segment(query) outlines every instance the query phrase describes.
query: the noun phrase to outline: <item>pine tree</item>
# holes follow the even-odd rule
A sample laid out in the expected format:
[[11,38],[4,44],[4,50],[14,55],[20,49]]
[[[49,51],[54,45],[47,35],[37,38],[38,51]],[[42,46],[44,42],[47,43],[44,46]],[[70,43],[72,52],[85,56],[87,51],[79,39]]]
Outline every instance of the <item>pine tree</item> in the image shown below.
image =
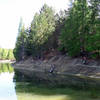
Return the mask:
[[17,61],[22,60],[25,58],[25,52],[26,46],[27,34],[25,30],[24,24],[21,28],[20,33],[19,31],[16,43],[16,47],[14,49],[14,55]]
[[13,50],[12,49],[8,49],[8,51],[6,59],[13,60],[15,59],[13,54]]
[[90,14],[89,29],[90,27],[89,32],[90,33],[89,36],[87,43],[87,50],[90,52],[95,52],[98,54],[95,56],[100,56],[100,0],[90,0],[89,4],[90,2],[90,8],[89,6],[90,10],[91,13]]
[[87,25],[88,15],[89,14],[88,10],[87,1],[85,0],[75,0],[73,5],[71,9],[70,7],[69,14],[69,15],[66,21],[65,22],[64,28],[63,28],[61,37],[62,49],[65,48],[66,51],[68,51],[68,54],[72,56],[75,56],[79,54],[80,50],[80,48],[85,48],[86,43],[84,42],[86,42],[86,38],[88,33],[88,29]]
[[2,56],[1,54],[2,59],[6,59],[7,57],[7,51],[8,53],[7,49],[2,49]]
[[48,39],[52,34],[55,29],[55,15],[54,10],[50,7],[48,7],[45,3],[44,6],[41,8],[40,13],[36,13],[33,20],[31,24],[31,27],[29,35],[29,43],[30,47],[28,49],[34,57],[35,54],[35,56],[37,55],[41,55],[45,48],[46,50],[48,47],[46,49],[45,46],[46,48],[45,44],[47,43]]

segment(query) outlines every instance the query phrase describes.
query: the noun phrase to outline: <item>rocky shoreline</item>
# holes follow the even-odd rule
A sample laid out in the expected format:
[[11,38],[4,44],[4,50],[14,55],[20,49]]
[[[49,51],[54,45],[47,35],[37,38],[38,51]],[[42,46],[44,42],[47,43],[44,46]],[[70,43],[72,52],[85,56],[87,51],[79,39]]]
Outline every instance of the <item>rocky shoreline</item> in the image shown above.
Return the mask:
[[[44,81],[50,83],[48,82],[55,84],[66,85],[70,84],[75,85],[77,86],[78,85],[84,86],[82,85],[94,86],[92,85],[97,86],[99,86],[100,84],[100,66],[97,66],[98,64],[99,63],[94,61],[94,64],[92,60],[88,65],[84,65],[81,63],[81,59],[75,59],[65,56],[55,56],[48,60],[40,61],[42,60],[33,60],[30,58],[24,61],[22,61],[18,63],[16,63],[13,65],[15,69],[16,70],[25,75],[30,77],[30,78],[39,80],[40,81]],[[50,70],[52,66],[52,65],[56,67],[55,68],[53,72],[51,73],[50,74]]]

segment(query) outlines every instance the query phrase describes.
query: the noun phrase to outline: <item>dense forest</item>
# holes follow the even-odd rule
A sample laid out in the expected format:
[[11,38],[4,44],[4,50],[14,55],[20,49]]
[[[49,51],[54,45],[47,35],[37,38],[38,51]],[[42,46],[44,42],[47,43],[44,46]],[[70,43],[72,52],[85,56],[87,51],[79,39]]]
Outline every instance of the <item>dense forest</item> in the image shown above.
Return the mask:
[[0,60],[14,60],[15,59],[13,53],[13,49],[6,49],[0,48]]
[[91,54],[91,57],[95,58],[99,58],[100,56],[100,0],[71,0],[70,3],[69,9],[62,11],[58,12],[60,13],[55,13],[54,9],[45,4],[43,6],[40,10],[40,12],[35,14],[33,19],[29,28],[26,29],[22,21],[22,19],[19,24],[18,35],[16,43],[16,46],[14,50],[14,55],[17,61],[22,60],[30,56],[31,56],[34,58],[40,58],[42,57],[49,52],[54,51],[58,51],[64,54],[66,54],[66,52],[69,56],[76,57],[80,55],[81,50],[83,50]]

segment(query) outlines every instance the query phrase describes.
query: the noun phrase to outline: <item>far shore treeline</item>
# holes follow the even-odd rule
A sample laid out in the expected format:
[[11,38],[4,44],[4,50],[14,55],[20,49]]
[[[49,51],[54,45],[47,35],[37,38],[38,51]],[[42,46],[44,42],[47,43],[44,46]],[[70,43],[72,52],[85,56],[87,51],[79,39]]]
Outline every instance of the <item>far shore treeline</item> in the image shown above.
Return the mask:
[[89,55],[90,53],[92,58],[99,58],[100,56],[100,0],[75,0],[72,2],[73,0],[70,0],[70,5],[68,10],[61,11],[58,13],[56,13],[52,7],[50,7],[46,4],[44,4],[42,8],[41,7],[40,12],[35,14],[33,19],[29,28],[25,28],[23,23],[22,20],[20,22],[18,31],[18,35],[15,48],[14,49],[14,55],[17,61],[23,60],[24,59],[29,56],[32,56],[33,58],[37,57],[41,58],[44,55],[49,51],[55,51],[57,50],[61,52],[66,54],[66,53],[70,56],[75,57],[80,55],[81,50],[83,50],[89,53]]
[[15,60],[13,53],[13,49],[8,49],[0,48],[0,60]]

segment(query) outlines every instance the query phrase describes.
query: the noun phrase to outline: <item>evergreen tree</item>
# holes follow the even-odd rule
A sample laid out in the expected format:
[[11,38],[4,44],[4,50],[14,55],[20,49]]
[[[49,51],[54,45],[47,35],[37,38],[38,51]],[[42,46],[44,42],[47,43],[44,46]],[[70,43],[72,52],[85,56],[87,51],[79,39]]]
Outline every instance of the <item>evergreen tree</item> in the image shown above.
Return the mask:
[[86,36],[87,38],[88,30],[87,23],[89,11],[88,10],[87,1],[85,0],[75,0],[73,5],[71,9],[70,7],[69,15],[66,21],[65,22],[64,28],[63,28],[61,37],[62,49],[65,48],[66,51],[68,51],[68,54],[72,56],[75,56],[79,54],[80,50],[80,48],[85,48]]
[[29,39],[30,48],[27,50],[31,50],[30,51],[33,56],[36,55],[34,56],[38,55],[41,55],[44,50],[47,49],[48,49],[48,47],[46,48],[45,44],[47,43],[49,37],[49,35],[50,37],[55,29],[55,15],[54,10],[50,7],[48,7],[45,3],[44,6],[41,8],[40,13],[36,13],[33,20],[31,24],[31,28],[30,30],[29,37],[28,41]]
[[16,47],[14,49],[14,55],[17,61],[22,60],[25,58],[25,52],[26,44],[27,34],[25,30],[24,25],[21,27],[21,30],[18,34],[17,40],[16,43]]
[[8,53],[7,49],[3,49],[2,52],[2,57],[1,55],[2,59],[6,59],[7,55],[7,51]]
[[9,49],[7,55],[6,59],[14,60],[15,59],[13,54],[13,50],[11,49]]
[[91,11],[90,15],[89,28],[89,34],[90,32],[89,37],[87,43],[87,50],[90,52],[96,52],[98,57],[99,55],[100,57],[100,0],[90,0],[89,4],[90,2],[90,13]]
[[[68,11],[60,11],[60,13],[55,15],[55,13],[53,9],[45,4],[44,5],[41,9],[39,13],[37,13],[34,15],[34,19],[32,20],[31,25],[29,29],[25,29],[21,19],[19,26],[19,30],[17,39],[16,44],[16,46],[14,50],[14,54],[17,61],[22,60],[26,57],[24,56],[30,56],[32,55],[34,57],[39,56],[43,56],[44,52],[53,48],[54,49],[55,49],[60,46],[60,50],[66,52],[71,56],[77,56],[81,53],[80,52],[81,49],[89,52],[97,52],[98,56],[100,56],[100,0],[71,0],[70,7]],[[10,58],[10,52],[8,52],[7,58]],[[0,53],[0,56],[4,56],[3,53]],[[3,50],[1,48],[0,52]],[[59,38],[60,35],[60,40]]]
[[2,48],[0,48],[0,59],[2,59]]
[[13,49],[8,49],[0,48],[0,58],[1,60],[5,59],[3,60],[7,59],[11,60],[15,60],[13,52]]
[[88,3],[88,0],[74,0],[74,3],[72,7],[69,12],[69,15],[66,21],[65,22],[64,28],[63,28],[61,37],[62,49],[65,48],[66,51],[68,51],[68,54],[72,56],[74,56],[79,55],[81,48],[86,51],[91,52],[98,52],[98,57],[100,53],[100,47],[99,43],[100,39],[100,1],[98,0],[90,0]]

